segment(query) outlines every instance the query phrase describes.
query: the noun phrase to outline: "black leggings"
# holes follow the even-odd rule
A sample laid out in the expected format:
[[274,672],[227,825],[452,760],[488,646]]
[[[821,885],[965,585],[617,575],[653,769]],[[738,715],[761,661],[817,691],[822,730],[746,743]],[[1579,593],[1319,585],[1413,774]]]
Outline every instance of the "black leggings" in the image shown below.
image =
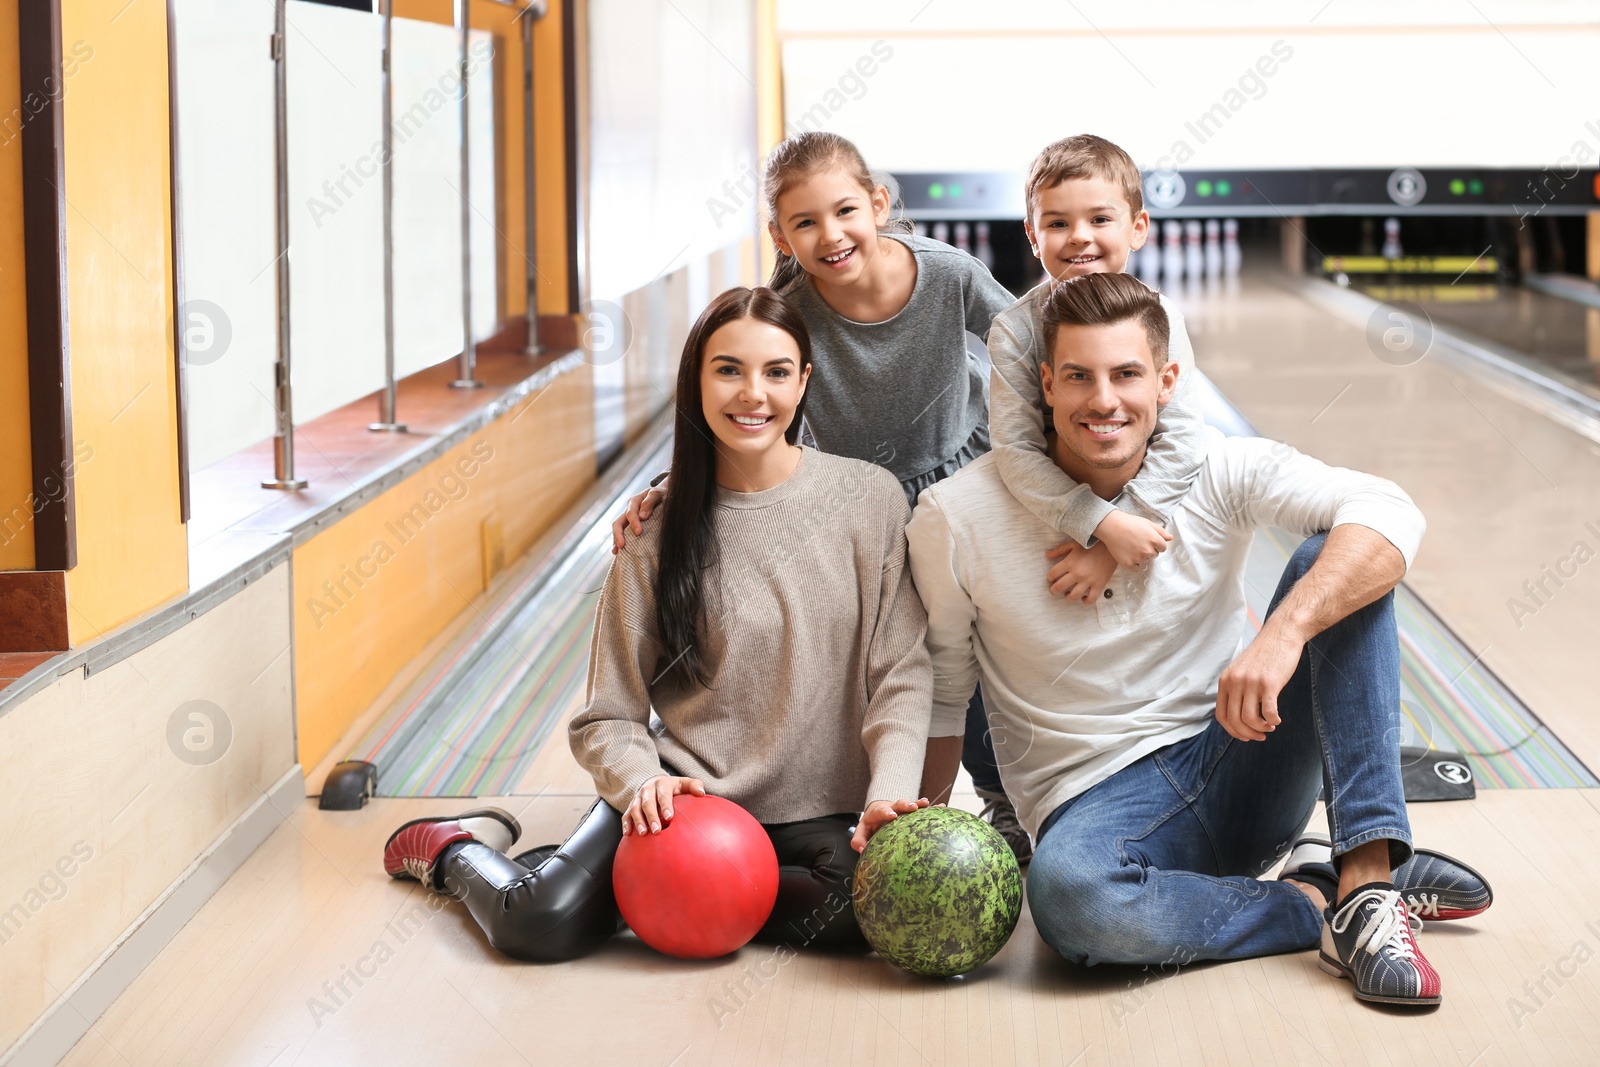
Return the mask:
[[[623,927],[612,889],[612,865],[622,837],[620,813],[598,799],[566,841],[551,854],[542,851],[527,855],[531,867],[475,841],[450,845],[441,856],[443,890],[463,902],[498,951],[517,959],[539,962],[568,960],[591,953]],[[836,814],[793,823],[764,826],[777,854],[780,879],[775,907],[756,939],[802,947],[866,950],[867,946],[854,918],[851,889],[858,856],[850,845],[854,814]]]

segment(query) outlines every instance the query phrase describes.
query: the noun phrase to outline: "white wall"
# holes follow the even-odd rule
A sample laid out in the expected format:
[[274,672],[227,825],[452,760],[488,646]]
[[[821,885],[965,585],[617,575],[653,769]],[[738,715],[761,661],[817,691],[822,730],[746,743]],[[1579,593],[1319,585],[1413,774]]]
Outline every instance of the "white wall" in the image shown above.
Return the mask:
[[[1204,5],[1010,0],[973,5],[886,0],[869,8],[842,0],[781,0],[786,122],[830,128],[856,140],[873,167],[894,170],[1021,170],[1044,143],[1072,132],[1097,132],[1125,146],[1142,166],[1237,167],[1546,166],[1587,140],[1589,166],[1600,148],[1600,26],[1592,3],[1422,0],[1401,5],[1360,0],[1265,3],[1224,0]],[[863,77],[855,65],[864,56],[874,58],[875,72]]]
[[[461,349],[459,110],[454,87],[459,59],[458,36],[447,26],[396,18],[394,28],[393,104],[395,119],[395,316],[397,373],[402,376],[454,357]],[[469,149],[472,159],[472,189],[468,192],[472,214],[474,336],[481,339],[495,332],[497,307],[495,244],[494,100],[492,35],[474,31],[469,47]]]
[[[190,464],[198,470],[272,435],[272,366],[277,353],[273,66],[266,44],[273,30],[273,5],[177,0],[180,161],[190,357],[187,379]],[[289,0],[288,17],[290,292],[295,419],[303,422],[380,389],[383,379],[380,21],[376,15]],[[457,43],[450,26],[396,19],[393,91],[398,133],[395,160],[396,374],[404,375],[456,356],[461,340],[459,117],[456,96]],[[495,130],[492,35],[474,32],[469,83],[474,335],[482,340],[497,326]]]
[[587,298],[613,301],[682,265],[755,232],[756,127],[753,4],[726,0],[592,0],[588,7],[589,198],[587,220]]
[[381,138],[381,22],[375,15],[295,0],[288,0],[287,35],[290,305],[294,418],[302,423],[377,389],[383,385],[382,193],[373,148]]
[[184,325],[190,344],[187,390],[187,426],[191,467],[202,468],[272,434],[272,364],[276,356],[275,256],[273,126],[273,65],[264,43],[273,31],[273,10],[270,4],[239,5],[228,0],[176,0],[179,129],[186,295],[190,306]]

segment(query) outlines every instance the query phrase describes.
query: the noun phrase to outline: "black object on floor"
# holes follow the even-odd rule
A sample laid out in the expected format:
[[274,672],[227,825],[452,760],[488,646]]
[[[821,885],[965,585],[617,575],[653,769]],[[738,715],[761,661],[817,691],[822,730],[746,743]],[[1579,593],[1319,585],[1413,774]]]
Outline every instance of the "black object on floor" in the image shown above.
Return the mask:
[[1468,800],[1475,798],[1475,776],[1465,756],[1441,750],[1402,746],[1400,750],[1404,793],[1408,802]]
[[330,771],[324,783],[319,800],[319,810],[360,810],[375,792],[377,777],[377,765],[366,761],[352,760],[339,763]]

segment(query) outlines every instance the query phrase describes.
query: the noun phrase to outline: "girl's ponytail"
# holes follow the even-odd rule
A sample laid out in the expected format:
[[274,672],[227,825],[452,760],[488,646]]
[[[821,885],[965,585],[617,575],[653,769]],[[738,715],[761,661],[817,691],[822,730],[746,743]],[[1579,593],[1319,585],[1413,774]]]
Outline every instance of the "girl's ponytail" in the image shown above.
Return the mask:
[[772,271],[767,283],[767,287],[779,291],[783,290],[802,275],[803,271],[796,258],[785,253],[780,249],[775,249],[776,260]]

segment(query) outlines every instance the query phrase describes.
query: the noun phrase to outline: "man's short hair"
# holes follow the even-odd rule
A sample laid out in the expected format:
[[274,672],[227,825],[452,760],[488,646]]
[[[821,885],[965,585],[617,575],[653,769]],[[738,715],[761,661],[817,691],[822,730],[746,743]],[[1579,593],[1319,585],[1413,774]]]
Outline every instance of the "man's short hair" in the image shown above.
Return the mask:
[[1061,139],[1045,147],[1030,164],[1025,181],[1026,219],[1032,224],[1042,192],[1070,179],[1098,178],[1118,185],[1134,216],[1143,210],[1141,175],[1132,158],[1119,146],[1099,136],[1080,134]]
[[1054,366],[1054,346],[1059,327],[1063,325],[1102,326],[1137,320],[1144,329],[1156,369],[1160,370],[1167,360],[1170,335],[1169,320],[1157,294],[1132,275],[1118,272],[1098,272],[1058,281],[1046,297],[1041,312],[1045,343],[1042,361]]

